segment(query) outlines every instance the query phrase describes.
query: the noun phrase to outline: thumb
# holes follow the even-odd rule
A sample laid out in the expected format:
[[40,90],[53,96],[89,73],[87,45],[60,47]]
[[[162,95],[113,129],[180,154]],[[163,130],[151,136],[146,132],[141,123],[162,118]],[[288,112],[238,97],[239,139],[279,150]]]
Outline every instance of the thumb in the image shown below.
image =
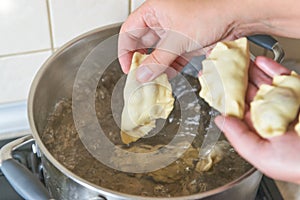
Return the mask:
[[137,69],[137,80],[141,82],[145,82],[150,81],[154,79],[161,74],[167,70],[167,69],[174,61],[178,56],[178,55],[162,49],[155,49],[143,62],[141,66]]
[[219,116],[215,118],[215,122],[219,128],[223,131],[226,136],[226,137],[237,152],[244,158],[254,165],[257,165],[257,163],[260,163],[260,157],[261,151],[264,149],[267,141],[259,137],[256,133],[252,132],[246,124],[242,121],[241,120],[234,117],[229,117]]
[[157,45],[154,51],[144,60],[142,64],[137,70],[137,78],[140,82],[144,82],[151,81],[162,73],[166,71],[176,59],[177,57],[181,55],[189,49],[187,47],[191,46],[194,50],[198,45],[190,39],[184,35],[170,30],[164,30],[167,32]]
[[255,60],[256,65],[264,72],[271,77],[273,77],[277,75],[281,75],[285,74],[288,75],[292,72],[290,70],[273,60],[273,59],[262,56],[257,56]]

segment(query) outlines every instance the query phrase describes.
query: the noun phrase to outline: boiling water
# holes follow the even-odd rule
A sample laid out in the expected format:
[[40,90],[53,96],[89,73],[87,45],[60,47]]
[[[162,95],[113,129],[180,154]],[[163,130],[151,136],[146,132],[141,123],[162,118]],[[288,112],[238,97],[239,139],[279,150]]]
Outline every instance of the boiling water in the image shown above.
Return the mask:
[[[188,81],[192,87],[186,88],[182,82],[182,78],[172,82],[173,89],[176,97],[174,109],[166,121],[160,124],[161,130],[154,130],[154,136],[140,140],[128,146],[122,144],[119,133],[121,133],[116,121],[120,121],[120,116],[123,104],[122,99],[122,93],[116,93],[118,99],[120,99],[113,108],[114,112],[112,112],[111,103],[113,91],[122,74],[116,62],[104,74],[100,80],[97,88],[95,105],[98,120],[105,134],[114,144],[119,146],[126,150],[140,152],[151,151],[159,148],[169,143],[182,125],[184,131],[180,133],[184,143],[184,138],[192,136],[194,139],[191,147],[189,147],[182,157],[170,165],[157,171],[146,173],[127,173],[110,168],[103,164],[92,156],[82,143],[76,129],[73,118],[72,109],[72,99],[62,99],[56,104],[55,108],[48,118],[48,122],[41,136],[43,142],[52,155],[69,170],[86,180],[102,187],[123,193],[154,197],[165,197],[189,195],[202,192],[216,188],[232,181],[241,176],[251,168],[251,165],[238,156],[236,152],[230,147],[226,149],[224,158],[213,166],[209,171],[203,172],[197,171],[195,167],[198,160],[199,149],[209,123],[210,117],[209,113],[211,110],[203,100],[198,97],[199,87],[197,79],[188,76],[184,76]],[[182,112],[185,112],[188,117],[182,120]],[[180,100],[186,101],[184,105],[180,103]],[[123,80],[120,85],[125,85]],[[220,140],[225,140],[223,135]],[[112,163],[116,158],[111,158]],[[125,162],[130,162],[124,158]],[[118,111],[117,115],[114,111]]]

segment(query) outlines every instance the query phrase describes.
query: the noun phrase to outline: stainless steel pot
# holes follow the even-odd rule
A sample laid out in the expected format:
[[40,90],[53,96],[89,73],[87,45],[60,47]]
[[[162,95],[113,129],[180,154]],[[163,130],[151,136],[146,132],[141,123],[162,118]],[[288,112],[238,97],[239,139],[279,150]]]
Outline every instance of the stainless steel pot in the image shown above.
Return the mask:
[[[61,48],[47,60],[38,73],[32,85],[28,105],[28,113],[33,136],[27,136],[19,139],[9,144],[2,149],[0,154],[1,158],[0,164],[3,172],[7,178],[20,194],[26,199],[47,199],[51,198],[58,199],[108,199],[112,200],[121,199],[165,199],[163,198],[149,198],[125,194],[106,189],[88,182],[70,171],[66,168],[53,157],[43,143],[40,136],[47,122],[47,117],[53,110],[54,106],[60,98],[71,98],[74,81],[79,67],[86,57],[93,49],[97,45],[109,37],[118,34],[120,28],[120,24],[116,24],[92,31],[73,40]],[[262,174],[253,168],[242,176],[234,181],[216,189],[193,195],[182,197],[168,199],[231,199],[254,199]],[[42,161],[47,189],[31,175],[29,171],[22,167],[17,162],[12,159],[11,152],[20,146],[33,140],[33,137],[38,148]],[[276,41],[269,41],[266,47],[274,50],[274,46],[278,49]],[[109,54],[117,54],[117,44],[113,47],[107,47]]]

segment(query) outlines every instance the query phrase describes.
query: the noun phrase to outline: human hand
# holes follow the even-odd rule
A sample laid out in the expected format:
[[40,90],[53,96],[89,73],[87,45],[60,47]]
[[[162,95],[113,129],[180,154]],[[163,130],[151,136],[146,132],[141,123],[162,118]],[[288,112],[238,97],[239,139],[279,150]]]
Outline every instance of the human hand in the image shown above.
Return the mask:
[[[150,81],[163,72],[165,72],[169,75],[175,74],[173,69],[180,71],[187,62],[191,56],[204,54],[217,42],[223,40],[232,40],[236,39],[240,36],[233,32],[235,25],[232,10],[224,1],[205,1],[201,0],[195,1],[169,0],[147,0],[143,5],[130,15],[121,28],[119,38],[119,60],[124,72],[128,73],[133,53],[136,51],[143,53],[147,52],[147,48],[155,46],[155,50],[150,55],[137,70],[137,79],[142,82]],[[219,16],[222,11],[222,17]],[[171,70],[168,66],[172,66]]]
[[283,74],[290,74],[290,71],[274,61],[268,58],[262,57],[257,57],[255,63],[252,63],[249,70],[249,82],[246,100],[248,107],[243,121],[233,117],[218,116],[215,121],[218,126],[224,133],[231,144],[239,154],[255,167],[266,175],[275,179],[292,182],[300,184],[300,158],[299,154],[300,150],[300,138],[294,130],[294,123],[289,127],[287,132],[284,135],[267,139],[261,138],[255,131],[252,125],[250,115],[249,106],[261,84],[272,84],[272,76]]

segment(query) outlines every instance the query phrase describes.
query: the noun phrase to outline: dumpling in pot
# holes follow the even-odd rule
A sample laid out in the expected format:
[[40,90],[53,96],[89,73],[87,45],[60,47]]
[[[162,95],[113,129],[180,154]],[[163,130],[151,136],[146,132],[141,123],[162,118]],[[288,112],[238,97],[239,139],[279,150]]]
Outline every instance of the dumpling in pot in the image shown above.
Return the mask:
[[237,117],[241,119],[244,115],[245,105],[245,97],[248,81],[248,73],[250,57],[247,38],[241,38],[234,41],[220,42],[216,45],[208,57],[202,63],[203,68],[202,70],[202,74],[199,78],[201,87],[200,96],[211,106],[223,114]]
[[124,144],[128,144],[135,141],[144,136],[152,130],[155,126],[156,119],[163,118],[161,119],[166,119],[169,115],[173,108],[174,100],[172,93],[172,89],[166,74],[162,74],[154,80],[150,82],[145,83],[141,83],[136,80],[136,70],[141,63],[147,56],[137,52],[133,55],[132,62],[126,81],[124,91],[124,106],[121,119],[121,138]]
[[285,133],[289,125],[296,117],[298,113],[300,102],[300,76],[296,72],[292,72],[291,75],[283,75],[274,77],[272,85],[267,85],[265,84],[261,85],[254,99],[251,103],[250,111],[251,113],[251,119],[254,127],[258,133],[264,138],[268,138],[281,135]]
[[196,165],[196,171],[201,172],[209,171],[213,166],[215,164],[219,162],[225,157],[227,151],[228,152],[230,148],[230,146],[228,142],[223,140],[224,141],[218,141],[214,147],[208,155],[204,158],[199,160],[199,161]]

